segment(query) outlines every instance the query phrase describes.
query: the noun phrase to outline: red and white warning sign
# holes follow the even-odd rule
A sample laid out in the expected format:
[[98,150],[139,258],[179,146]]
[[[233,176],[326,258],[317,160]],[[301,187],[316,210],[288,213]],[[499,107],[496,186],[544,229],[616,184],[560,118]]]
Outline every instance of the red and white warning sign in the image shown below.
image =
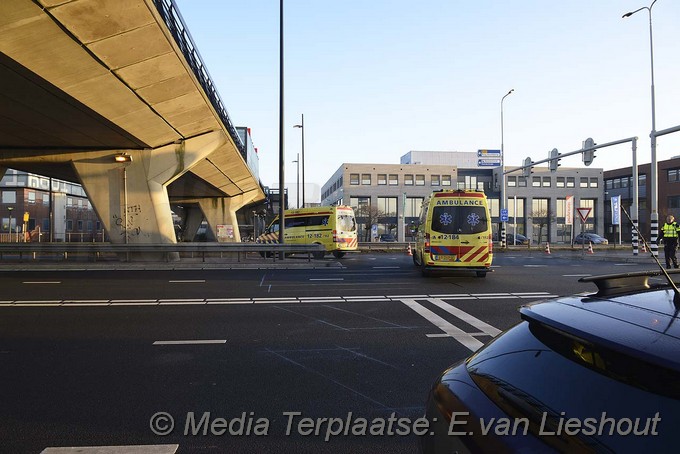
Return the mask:
[[580,218],[584,224],[590,215],[592,208],[588,207],[580,207],[576,209]]

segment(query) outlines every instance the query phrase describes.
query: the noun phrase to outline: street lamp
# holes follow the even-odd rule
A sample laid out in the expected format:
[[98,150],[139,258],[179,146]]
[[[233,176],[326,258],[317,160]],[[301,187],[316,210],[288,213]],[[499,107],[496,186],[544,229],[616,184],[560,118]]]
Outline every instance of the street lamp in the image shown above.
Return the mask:
[[305,188],[304,165],[305,160],[304,157],[304,114],[301,114],[301,123],[293,126],[301,129],[301,140],[302,162],[302,201],[303,207],[305,204]]
[[14,207],[10,206],[7,207],[7,208],[9,212],[9,237],[10,243],[12,240],[12,211]]
[[[504,141],[503,108],[503,103],[506,97],[513,93],[515,89],[510,89],[507,94],[502,97],[501,102],[501,177],[500,206],[501,214],[506,206],[506,184],[504,168]],[[507,248],[505,221],[501,221],[501,232],[500,230],[501,248]]]
[[297,167],[297,173],[296,192],[296,207],[300,209],[300,200],[299,193],[300,185],[299,187],[300,181],[300,155],[298,152],[297,157],[297,159],[291,162],[296,163]]
[[124,212],[123,217],[124,227],[123,225],[124,233],[124,244],[128,244],[129,240],[128,235],[128,200],[127,177],[127,166],[133,161],[132,156],[126,153],[119,153],[114,156],[114,162],[125,164],[123,166],[123,180],[124,202]]
[[653,255],[658,257],[658,246],[656,242],[658,235],[658,171],[656,151],[655,105],[654,72],[653,46],[652,23],[652,8],[657,0],[654,0],[649,7],[643,7],[631,12],[624,14],[621,18],[627,18],[644,9],[648,10],[649,17],[650,53],[651,75],[651,85],[652,129],[650,134],[651,142],[651,170],[650,174],[651,184],[651,213],[650,217],[651,229],[651,239],[650,244]]

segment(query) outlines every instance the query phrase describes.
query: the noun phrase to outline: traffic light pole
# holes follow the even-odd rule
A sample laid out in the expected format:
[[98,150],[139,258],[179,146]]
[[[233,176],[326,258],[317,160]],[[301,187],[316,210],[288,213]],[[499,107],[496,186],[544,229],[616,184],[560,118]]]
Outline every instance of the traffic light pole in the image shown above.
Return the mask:
[[[631,205],[632,209],[634,227],[632,239],[633,247],[633,254],[638,256],[638,238],[637,234],[638,210],[638,176],[636,152],[637,148],[637,137],[630,137],[632,138],[623,139],[602,144],[594,144],[590,138],[583,143],[592,146],[584,146],[582,149],[560,154],[557,149],[553,149],[550,153],[550,157],[546,159],[534,162],[528,156],[524,161],[524,165],[503,172],[503,179],[506,174],[523,171],[525,177],[530,175],[532,168],[536,165],[544,163],[549,163],[552,172],[560,165],[553,161],[558,161],[562,158],[577,154],[581,154],[585,155],[590,152],[587,165],[591,163],[594,158],[594,152],[598,149],[630,142],[632,143],[633,163],[632,162],[633,182],[633,201]],[[680,131],[680,126],[662,131],[657,132],[657,135],[665,134]],[[656,244],[652,242],[651,247],[656,248]],[[659,253],[652,249],[655,256]]]

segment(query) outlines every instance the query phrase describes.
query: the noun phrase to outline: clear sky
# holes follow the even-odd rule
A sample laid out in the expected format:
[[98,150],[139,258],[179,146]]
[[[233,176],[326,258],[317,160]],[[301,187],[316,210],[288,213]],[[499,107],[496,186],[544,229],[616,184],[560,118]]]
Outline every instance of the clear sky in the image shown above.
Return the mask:
[[[516,90],[503,102],[505,166],[520,165],[528,155],[535,161],[545,159],[552,148],[567,153],[581,148],[582,141],[591,136],[597,144],[638,136],[638,164],[650,163],[651,85],[649,14],[645,9],[624,20],[621,15],[652,3],[647,0],[483,0],[462,2],[454,0],[284,0],[284,40],[285,182],[294,201],[297,153],[301,150],[301,130],[292,128],[305,115],[305,177],[307,202],[318,201],[318,189],[344,163],[398,163],[401,156],[412,150],[474,152],[479,149],[501,149],[501,99],[511,89]],[[279,136],[279,0],[175,0],[235,126],[251,127],[253,141],[259,152],[261,182],[278,188]],[[680,1],[658,0],[652,8],[657,131],[680,125]],[[599,150],[592,166],[607,170],[632,165],[632,153],[629,143]],[[658,138],[657,160],[680,155],[680,132]],[[582,167],[580,155],[562,159],[563,167]]]

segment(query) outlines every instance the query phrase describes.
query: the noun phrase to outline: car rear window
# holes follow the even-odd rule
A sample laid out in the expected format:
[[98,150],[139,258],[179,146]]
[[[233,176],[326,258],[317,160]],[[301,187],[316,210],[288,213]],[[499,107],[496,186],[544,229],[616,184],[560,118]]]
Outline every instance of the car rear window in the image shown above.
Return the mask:
[[432,230],[440,233],[449,234],[476,234],[485,232],[488,228],[488,221],[485,208],[478,206],[435,206],[432,215]]
[[[659,368],[614,352],[603,350],[562,333],[534,324],[522,322],[467,360],[467,370],[483,392],[508,414],[516,418],[526,418],[531,422],[530,431],[538,436],[543,428],[541,439],[562,452],[587,449],[622,451],[667,451],[669,440],[680,441],[677,429],[680,424],[680,378],[675,371]],[[589,427],[573,435],[557,432],[558,425],[573,417],[582,423],[591,418],[594,431]],[[635,436],[632,431],[637,417],[639,421],[638,430],[643,431],[647,427],[648,436]],[[630,435],[624,435],[628,419],[632,423]],[[660,436],[651,435],[653,428]],[[654,417],[661,418],[655,425]]]

